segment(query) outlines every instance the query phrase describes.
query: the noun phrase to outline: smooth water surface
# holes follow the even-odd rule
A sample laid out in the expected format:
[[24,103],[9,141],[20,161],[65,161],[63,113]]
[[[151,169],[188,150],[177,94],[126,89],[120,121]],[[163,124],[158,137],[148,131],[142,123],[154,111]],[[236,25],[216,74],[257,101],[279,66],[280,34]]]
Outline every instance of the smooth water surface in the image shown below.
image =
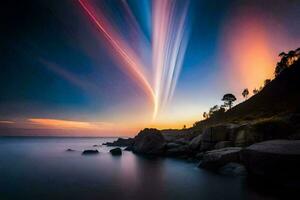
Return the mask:
[[[146,158],[137,156],[130,152],[124,151],[121,157],[112,156],[109,152],[110,148],[105,146],[93,147],[95,145],[114,140],[114,138],[48,138],[4,137],[0,139],[0,199],[6,200],[15,199],[35,199],[39,200],[48,199],[68,199],[72,200],[81,199],[91,200],[96,199],[147,200],[153,199],[157,200],[180,199],[190,200],[197,199],[201,200],[230,199],[266,199],[247,187],[243,178],[220,176],[197,168],[195,163],[188,163],[184,161],[174,159],[154,158]],[[97,155],[83,155],[81,154],[84,149],[97,149],[101,152]],[[65,150],[69,148],[76,150],[72,153]]]

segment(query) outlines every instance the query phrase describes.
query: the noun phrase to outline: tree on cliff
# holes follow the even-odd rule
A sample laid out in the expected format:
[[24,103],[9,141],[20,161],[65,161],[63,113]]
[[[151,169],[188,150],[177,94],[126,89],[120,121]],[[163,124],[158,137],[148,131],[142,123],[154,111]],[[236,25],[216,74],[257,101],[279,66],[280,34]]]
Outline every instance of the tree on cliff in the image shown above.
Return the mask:
[[209,117],[207,113],[205,111],[203,114],[203,118],[206,119]]
[[226,94],[223,96],[222,101],[224,101],[224,105],[229,107],[229,109],[231,109],[233,102],[236,101],[236,98],[233,94],[229,93],[227,94]]
[[248,88],[247,88],[243,90],[242,94],[245,99],[247,99],[249,94],[249,92]]
[[281,52],[279,55],[279,56],[281,59],[277,64],[274,72],[276,77],[283,71],[298,60],[300,57],[300,48],[298,48],[298,49],[287,52],[289,53]]

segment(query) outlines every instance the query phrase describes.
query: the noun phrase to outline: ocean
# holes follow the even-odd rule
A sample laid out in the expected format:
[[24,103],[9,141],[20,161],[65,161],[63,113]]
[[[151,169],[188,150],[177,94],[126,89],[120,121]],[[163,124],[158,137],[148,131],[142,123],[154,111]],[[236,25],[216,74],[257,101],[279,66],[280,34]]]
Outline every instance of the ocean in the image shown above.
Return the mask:
[[[0,199],[3,200],[55,200],[65,199],[72,200],[91,200],[95,199],[112,200],[116,199],[127,200],[155,200],[191,200],[248,199],[269,199],[264,195],[259,193],[252,189],[242,177],[233,177],[223,176],[197,168],[197,163],[187,162],[182,160],[166,158],[155,158],[138,156],[129,151],[123,151],[123,155],[118,157],[113,156],[109,153],[110,147],[102,146],[92,147],[95,145],[101,145],[102,143],[115,140],[117,138],[70,138],[48,137],[0,137]],[[82,151],[86,149],[97,149],[100,153],[96,155],[81,155]],[[70,148],[76,150],[71,152],[65,151]]]

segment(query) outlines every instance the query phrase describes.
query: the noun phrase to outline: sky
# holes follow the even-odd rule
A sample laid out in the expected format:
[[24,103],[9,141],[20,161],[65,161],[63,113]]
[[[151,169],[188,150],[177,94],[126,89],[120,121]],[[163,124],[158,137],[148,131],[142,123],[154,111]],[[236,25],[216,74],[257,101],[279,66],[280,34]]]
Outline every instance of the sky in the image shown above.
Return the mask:
[[189,126],[202,119],[202,113],[214,105],[222,105],[221,97],[226,93],[233,93],[238,99],[236,103],[243,101],[241,93],[245,87],[250,91],[263,85],[264,80],[274,77],[274,70],[280,52],[295,49],[300,46],[300,2],[296,0],[126,0],[63,0],[59,1],[33,0],[24,1],[10,0],[1,4],[0,81],[0,135],[11,136],[17,135],[34,136],[133,136],[143,127],[170,128],[181,128],[185,125]]

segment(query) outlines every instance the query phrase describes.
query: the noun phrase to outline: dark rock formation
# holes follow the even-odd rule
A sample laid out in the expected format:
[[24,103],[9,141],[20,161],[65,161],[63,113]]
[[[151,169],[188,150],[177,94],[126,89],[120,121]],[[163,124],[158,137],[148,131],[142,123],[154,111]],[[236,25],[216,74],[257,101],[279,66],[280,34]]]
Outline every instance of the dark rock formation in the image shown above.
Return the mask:
[[97,150],[84,150],[82,153],[82,155],[90,155],[97,154],[100,152]]
[[209,127],[205,129],[204,130],[202,135],[201,146],[201,150],[204,150],[202,151],[213,149],[216,143],[223,141],[227,141],[230,140],[232,134],[233,128],[236,126],[233,124],[223,124],[225,125],[220,125]]
[[239,155],[242,148],[238,147],[227,147],[229,148],[225,148],[216,150],[209,151],[204,153],[202,161],[200,161],[199,166],[199,167],[209,169],[215,170],[223,166],[228,163],[233,162],[239,162]]
[[241,153],[241,160],[245,165],[250,174],[257,176],[277,179],[284,178],[289,179],[300,178],[300,140],[272,140],[255,144],[254,144],[245,149]]
[[116,141],[104,143],[103,145],[110,146],[116,146],[125,147],[133,145],[134,141],[134,139],[132,138],[125,139],[123,138],[118,138]]
[[134,153],[147,154],[162,154],[164,150],[165,142],[165,140],[163,136],[159,130],[155,129],[145,129],[141,131],[138,134],[134,139],[133,151]]
[[173,147],[175,148],[170,148],[165,151],[165,155],[167,156],[176,157],[186,156],[188,157],[192,152],[189,151],[189,147],[186,145],[181,145],[183,146]]
[[233,147],[233,142],[229,141],[220,141],[222,142],[218,142],[215,146],[215,147],[213,148],[218,149],[229,147]]
[[200,149],[201,144],[202,140],[202,134],[201,134],[197,136],[192,139],[189,143],[189,148],[193,150],[197,150]]
[[115,149],[111,149],[110,152],[112,155],[117,156],[122,155],[122,150],[119,148],[113,148]]
[[171,143],[166,143],[165,146],[167,149],[177,148],[183,145],[173,142],[169,142]]

